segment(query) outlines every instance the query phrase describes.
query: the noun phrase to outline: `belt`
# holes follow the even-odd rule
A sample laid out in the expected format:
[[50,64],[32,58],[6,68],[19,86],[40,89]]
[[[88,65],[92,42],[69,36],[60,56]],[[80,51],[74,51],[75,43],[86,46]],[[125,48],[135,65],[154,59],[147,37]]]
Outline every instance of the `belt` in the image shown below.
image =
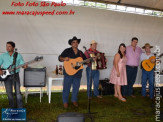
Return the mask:
[[133,66],[125,65],[132,68],[137,68],[139,66]]

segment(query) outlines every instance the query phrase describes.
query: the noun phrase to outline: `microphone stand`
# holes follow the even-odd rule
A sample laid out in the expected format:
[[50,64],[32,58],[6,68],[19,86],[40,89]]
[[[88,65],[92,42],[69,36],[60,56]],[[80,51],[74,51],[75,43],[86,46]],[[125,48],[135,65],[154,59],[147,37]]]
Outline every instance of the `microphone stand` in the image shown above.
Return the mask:
[[17,49],[15,49],[14,58],[13,63],[14,69],[13,74],[14,72],[13,79],[15,91],[15,95],[16,101],[15,99],[16,105],[17,107],[17,94],[16,81],[16,61],[18,53],[17,54]]
[[[91,99],[90,98],[92,90],[91,87],[92,89],[91,85],[92,87],[92,64],[93,60],[90,60],[90,65],[91,65],[90,69],[91,69],[89,73],[89,90],[88,103],[88,113],[84,114],[91,119],[91,122],[94,122],[94,119],[92,115],[93,114],[97,113],[98,112],[91,113],[90,109],[91,103]],[[90,58],[91,58],[91,57],[87,50],[85,46],[83,46],[83,47],[87,53]]]

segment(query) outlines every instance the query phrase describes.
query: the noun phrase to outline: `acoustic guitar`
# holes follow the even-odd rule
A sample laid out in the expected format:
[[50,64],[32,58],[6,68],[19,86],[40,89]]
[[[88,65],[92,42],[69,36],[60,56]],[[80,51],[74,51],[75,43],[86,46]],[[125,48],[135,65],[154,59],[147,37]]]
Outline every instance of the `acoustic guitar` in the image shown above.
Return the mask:
[[143,69],[147,71],[151,71],[154,67],[155,66],[155,62],[153,63],[154,62],[150,62],[154,59],[155,61],[156,57],[155,56],[151,56],[149,59],[142,61],[142,65]]
[[83,64],[89,61],[93,60],[93,58],[91,58],[84,60],[80,57],[73,59],[70,58],[69,61],[64,61],[63,66],[64,64],[64,68],[67,74],[72,76],[72,75],[76,74],[79,70],[83,69]]
[[[156,57],[155,56],[151,56],[149,59],[142,61],[142,68],[147,71],[151,71],[154,67],[155,66],[155,62],[151,62],[153,59],[156,60]],[[163,55],[163,53],[159,56],[157,57],[162,57]]]

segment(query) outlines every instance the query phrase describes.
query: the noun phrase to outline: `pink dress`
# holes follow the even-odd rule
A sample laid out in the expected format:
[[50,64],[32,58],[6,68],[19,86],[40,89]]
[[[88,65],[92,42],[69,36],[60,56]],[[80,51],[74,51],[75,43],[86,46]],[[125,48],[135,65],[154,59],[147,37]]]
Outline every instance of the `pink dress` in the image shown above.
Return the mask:
[[110,83],[118,85],[127,85],[127,81],[126,68],[127,59],[128,58],[124,57],[123,58],[119,60],[118,65],[119,67],[120,77],[117,77],[117,73],[115,67],[113,66],[110,77]]

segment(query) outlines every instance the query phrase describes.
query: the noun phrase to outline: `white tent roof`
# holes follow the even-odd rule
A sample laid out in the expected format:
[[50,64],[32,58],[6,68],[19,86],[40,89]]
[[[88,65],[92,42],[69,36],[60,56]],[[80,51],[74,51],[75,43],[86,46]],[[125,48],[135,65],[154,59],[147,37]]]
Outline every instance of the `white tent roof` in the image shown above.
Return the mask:
[[102,2],[102,3],[105,2],[103,3],[113,4],[122,5],[134,7],[138,7],[143,8],[155,10],[163,11],[163,0],[84,0],[87,1]]

